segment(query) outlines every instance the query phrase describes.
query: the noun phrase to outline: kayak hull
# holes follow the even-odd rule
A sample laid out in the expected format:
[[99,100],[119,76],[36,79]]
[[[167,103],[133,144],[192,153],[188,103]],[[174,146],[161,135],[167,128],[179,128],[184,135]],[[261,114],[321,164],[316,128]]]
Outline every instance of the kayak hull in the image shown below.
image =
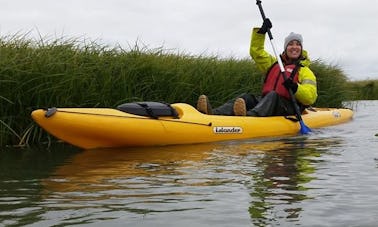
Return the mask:
[[[157,119],[128,113],[116,109],[106,108],[58,108],[53,111],[40,109],[33,111],[31,115],[34,121],[49,133],[61,140],[84,149],[141,146],[151,146],[188,144],[257,138],[299,134],[300,128],[299,123],[281,116],[265,117],[231,116],[207,115],[200,113],[193,106],[183,103],[176,103],[171,105],[177,112],[179,117],[161,117]],[[343,123],[352,119],[353,111],[349,109],[321,108],[316,108],[311,110],[306,110],[302,117],[305,124],[310,128],[319,128]]]

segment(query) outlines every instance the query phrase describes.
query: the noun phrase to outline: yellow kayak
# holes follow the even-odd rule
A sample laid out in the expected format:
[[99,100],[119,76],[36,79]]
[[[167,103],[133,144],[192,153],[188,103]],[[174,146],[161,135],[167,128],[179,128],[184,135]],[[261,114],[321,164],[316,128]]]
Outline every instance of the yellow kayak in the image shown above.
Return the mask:
[[[145,105],[145,109],[148,114],[141,114],[136,111],[126,112],[127,110],[104,108],[61,108],[39,109],[32,112],[32,117],[41,127],[54,136],[68,143],[84,149],[141,146],[153,146],[187,144],[234,140],[291,135],[299,134],[300,124],[292,118],[283,116],[265,117],[231,116],[208,115],[200,113],[193,106],[183,103],[176,103],[168,106],[173,110],[174,114],[153,114],[154,110]],[[310,128],[316,128],[339,124],[351,120],[353,116],[353,111],[349,109],[323,108],[312,108],[305,110],[302,116],[304,123]]]

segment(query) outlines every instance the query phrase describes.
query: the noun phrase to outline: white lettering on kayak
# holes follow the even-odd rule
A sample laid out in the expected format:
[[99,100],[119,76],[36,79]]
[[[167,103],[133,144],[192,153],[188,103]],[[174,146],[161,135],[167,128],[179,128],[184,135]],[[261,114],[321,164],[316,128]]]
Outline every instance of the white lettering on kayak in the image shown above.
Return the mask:
[[220,126],[222,127],[213,127],[213,132],[217,134],[241,134],[243,131],[241,127],[224,127]]
[[333,111],[332,114],[334,117],[335,118],[340,118],[341,117],[341,113],[338,111]]

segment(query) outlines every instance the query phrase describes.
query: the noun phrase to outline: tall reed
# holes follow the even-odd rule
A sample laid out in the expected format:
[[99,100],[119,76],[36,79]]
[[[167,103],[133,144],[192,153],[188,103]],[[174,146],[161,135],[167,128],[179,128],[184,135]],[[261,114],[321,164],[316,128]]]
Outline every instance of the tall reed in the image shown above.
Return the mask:
[[[195,56],[167,51],[162,48],[148,49],[137,44],[126,49],[119,46],[109,47],[92,41],[75,39],[51,39],[31,40],[22,35],[0,37],[0,101],[1,105],[0,128],[0,146],[19,144],[37,143],[48,138],[47,134],[37,126],[30,118],[30,114],[33,109],[52,106],[65,107],[114,107],[122,103],[136,101],[162,101],[170,103],[179,102],[185,102],[194,105],[199,94],[208,94],[214,107],[243,92],[260,93],[263,75],[257,71],[254,63],[249,59],[237,59],[233,58],[223,59],[216,56]],[[317,105],[322,106],[341,106],[341,102],[348,98],[348,94],[345,88],[346,78],[340,69],[334,66],[329,66],[319,61],[315,61],[313,69],[319,80],[319,97]]]
[[322,107],[341,107],[343,101],[350,100],[351,92],[347,87],[348,83],[347,77],[340,67],[333,65],[327,64],[320,60],[316,60],[311,64],[311,68],[317,78],[318,96],[317,103],[314,105]]
[[352,93],[351,99],[356,100],[378,100],[378,80],[367,80],[365,81],[353,81],[348,83],[348,88]]

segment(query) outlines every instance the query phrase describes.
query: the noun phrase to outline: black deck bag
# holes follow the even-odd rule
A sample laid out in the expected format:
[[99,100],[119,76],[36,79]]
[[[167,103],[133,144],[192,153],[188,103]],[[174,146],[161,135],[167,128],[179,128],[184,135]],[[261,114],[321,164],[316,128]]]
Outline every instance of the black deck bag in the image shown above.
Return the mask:
[[146,101],[148,102],[137,102],[121,104],[122,105],[117,106],[117,109],[125,112],[133,114],[142,116],[146,116],[157,119],[162,116],[171,116],[177,118],[178,118],[178,114],[177,112],[170,104],[161,102],[150,102]]

